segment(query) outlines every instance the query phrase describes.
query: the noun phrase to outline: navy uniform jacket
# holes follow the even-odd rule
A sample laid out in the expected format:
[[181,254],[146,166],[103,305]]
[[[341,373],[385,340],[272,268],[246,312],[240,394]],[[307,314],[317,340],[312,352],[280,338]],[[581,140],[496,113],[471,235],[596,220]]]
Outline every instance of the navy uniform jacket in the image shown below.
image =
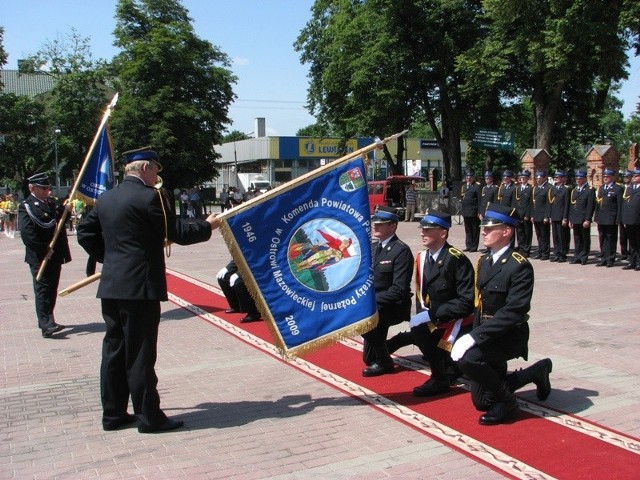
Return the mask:
[[495,183],[490,185],[485,185],[481,190],[481,195],[479,208],[479,212],[482,216],[485,213],[488,205],[495,202],[496,191],[497,189]]
[[587,184],[584,184],[581,190],[577,187],[572,190],[570,194],[569,211],[568,219],[570,223],[577,225],[581,224],[585,221],[592,221],[595,208],[595,190]]
[[548,202],[550,185],[547,181],[542,185],[533,187],[532,196],[532,217],[535,222],[542,222],[545,218],[549,218],[550,212],[550,206]]
[[516,186],[515,195],[515,206],[518,213],[521,219],[524,220],[526,216],[528,220],[531,218],[533,209],[532,194],[533,190],[531,185],[525,185],[523,190],[521,185]]
[[549,219],[552,221],[559,222],[563,220],[568,220],[570,194],[571,190],[567,185],[557,186],[554,185],[550,187],[548,194],[549,210]]
[[477,216],[478,212],[480,196],[480,188],[478,184],[474,182],[473,184],[469,185],[465,182],[461,188],[461,215],[464,217],[472,217]]
[[480,297],[480,307],[477,311],[471,335],[480,348],[484,346],[497,346],[505,352],[509,358],[523,357],[526,361],[528,354],[528,343],[529,333],[528,318],[534,283],[534,274],[533,267],[526,258],[509,248],[498,260],[493,266],[490,261],[492,255],[488,254],[482,256],[479,261],[477,287]]
[[[416,265],[416,290],[421,297],[421,303],[430,308],[430,318],[437,324],[466,317],[474,311],[474,279],[475,275],[473,266],[468,258],[461,252],[447,243],[445,243],[434,265],[431,269],[426,265]],[[426,263],[429,253],[425,250],[418,258]],[[419,302],[417,310],[422,308]],[[426,277],[421,273],[426,271]]]
[[[413,264],[413,256],[410,248],[395,235],[394,235],[380,252],[374,253],[374,261],[373,265],[376,302],[380,315],[398,316],[396,324],[409,318],[411,307],[411,283]],[[377,250],[378,243],[373,248]]]
[[177,244],[186,245],[208,240],[212,234],[210,224],[203,220],[186,220],[176,219],[174,208],[170,208],[165,200],[163,210],[160,190],[145,185],[136,176],[127,176],[117,187],[102,194],[99,198],[95,207],[78,227],[78,242],[93,258],[104,264],[97,294],[98,298],[126,300],[150,300],[167,301],[167,290],[163,241],[165,237],[165,211],[168,240]]
[[600,225],[615,225],[619,223],[620,217],[620,211],[622,204],[622,190],[621,186],[613,182],[607,189],[605,184],[600,187],[599,188],[596,195],[596,207],[595,220]]
[[632,185],[628,185],[623,192],[623,198],[621,210],[621,219],[623,224],[628,225],[636,225],[640,224],[640,185],[636,188]]
[[[26,247],[25,256],[25,262],[31,265],[40,265],[48,251],[48,247],[55,233],[57,220],[62,216],[64,208],[60,206],[51,198],[41,201],[31,193],[18,207],[18,222],[21,234],[21,238]],[[49,261],[51,263],[63,264],[71,261],[71,257],[66,233],[66,229],[62,229],[54,246],[53,253]]]
[[512,182],[508,187],[504,184],[499,186],[497,192],[496,199],[498,204],[510,207],[515,207],[515,184]]

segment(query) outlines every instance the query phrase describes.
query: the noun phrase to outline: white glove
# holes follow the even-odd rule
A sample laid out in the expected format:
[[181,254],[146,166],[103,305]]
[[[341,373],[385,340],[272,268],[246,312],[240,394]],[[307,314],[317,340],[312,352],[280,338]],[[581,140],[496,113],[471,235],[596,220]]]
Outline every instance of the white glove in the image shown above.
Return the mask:
[[431,321],[430,312],[429,314],[429,309],[427,309],[413,316],[410,320],[409,324],[411,328],[415,327],[417,326]]
[[235,284],[239,279],[240,278],[238,274],[236,273],[235,273],[230,277],[229,282],[231,286],[234,286]]
[[467,350],[468,350],[475,344],[475,340],[473,338],[470,334],[465,334],[456,341],[451,351],[451,357],[453,361],[457,361],[463,357]]
[[223,268],[218,272],[217,277],[218,280],[222,280],[224,277],[228,272],[227,267]]

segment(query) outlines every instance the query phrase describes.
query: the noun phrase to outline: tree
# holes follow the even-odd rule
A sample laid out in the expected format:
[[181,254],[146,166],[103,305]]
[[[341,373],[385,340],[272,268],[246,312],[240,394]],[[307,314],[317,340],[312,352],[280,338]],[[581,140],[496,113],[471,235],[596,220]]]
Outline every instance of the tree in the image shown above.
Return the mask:
[[119,0],[116,13],[115,45],[123,49],[113,60],[114,83],[121,97],[111,120],[112,132],[121,151],[150,145],[157,149],[164,167],[163,179],[168,189],[199,184],[216,176],[215,160],[218,156],[211,146],[220,143],[226,125],[230,124],[228,109],[234,98],[232,87],[236,80],[228,68],[230,64],[228,56],[208,42],[200,39],[194,33],[188,11],[176,0]]
[[[461,178],[461,155],[460,146],[461,130],[469,118],[470,108],[475,102],[463,99],[460,87],[464,82],[463,73],[456,71],[456,57],[472,46],[482,31],[476,18],[480,7],[480,0],[371,0],[358,2],[318,0],[314,3],[312,19],[301,32],[294,46],[301,54],[301,62],[310,64],[310,83],[308,99],[312,114],[316,114],[320,124],[333,126],[340,135],[351,136],[359,133],[383,137],[412,126],[420,115],[424,118],[442,147],[447,180]],[[404,148],[400,138],[395,162],[385,150],[385,157],[395,173],[401,173]]]
[[47,123],[43,104],[26,96],[19,96],[12,94],[1,94],[0,99],[0,132],[2,132],[2,140],[0,144],[0,182],[9,186],[15,191],[25,178],[36,172],[47,171],[47,164],[42,161],[53,151],[52,142],[42,141],[42,139],[47,138]]
[[106,64],[103,60],[93,61],[89,38],[80,36],[73,27],[68,35],[59,35],[55,40],[47,40],[38,52],[27,57],[21,67],[22,71],[45,73],[55,78],[55,85],[52,91],[43,97],[48,119],[48,125],[45,137],[47,142],[53,143],[56,128],[60,131],[57,141],[61,168],[60,176],[62,180],[73,180],[85,157],[103,113],[114,91],[106,86],[107,82]]
[[[629,45],[629,38],[620,26],[624,0],[578,0],[571,2],[556,0],[484,0],[483,5],[487,35],[459,59],[459,68],[467,73],[471,88],[477,91],[497,88],[503,100],[511,101],[529,98],[533,103],[536,126],[536,146],[551,151],[552,145],[564,137],[563,133],[579,131],[587,113],[602,112],[612,82],[625,78],[626,50]],[[564,121],[569,129],[559,133],[555,126]]]

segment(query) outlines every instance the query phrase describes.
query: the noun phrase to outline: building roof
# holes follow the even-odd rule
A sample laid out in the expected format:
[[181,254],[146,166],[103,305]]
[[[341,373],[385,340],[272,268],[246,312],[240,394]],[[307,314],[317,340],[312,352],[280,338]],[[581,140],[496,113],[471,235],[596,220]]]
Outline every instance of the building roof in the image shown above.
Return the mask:
[[32,98],[52,90],[56,82],[55,78],[45,72],[31,73],[20,73],[19,70],[0,70],[0,82],[2,85],[2,93],[7,94],[11,93],[20,96],[28,96]]

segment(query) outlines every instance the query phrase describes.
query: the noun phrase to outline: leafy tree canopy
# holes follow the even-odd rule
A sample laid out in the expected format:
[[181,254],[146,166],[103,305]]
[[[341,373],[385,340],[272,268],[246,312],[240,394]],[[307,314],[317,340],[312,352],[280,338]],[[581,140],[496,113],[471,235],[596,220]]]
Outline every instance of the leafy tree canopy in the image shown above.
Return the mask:
[[113,61],[114,84],[121,96],[111,122],[112,130],[120,151],[151,145],[158,150],[164,166],[163,179],[169,189],[199,184],[214,177],[217,173],[212,145],[220,143],[226,125],[230,124],[228,108],[235,97],[232,88],[237,78],[229,71],[230,62],[228,56],[207,41],[199,39],[194,33],[188,11],[176,0],[119,0],[116,13],[115,45],[123,49]]

